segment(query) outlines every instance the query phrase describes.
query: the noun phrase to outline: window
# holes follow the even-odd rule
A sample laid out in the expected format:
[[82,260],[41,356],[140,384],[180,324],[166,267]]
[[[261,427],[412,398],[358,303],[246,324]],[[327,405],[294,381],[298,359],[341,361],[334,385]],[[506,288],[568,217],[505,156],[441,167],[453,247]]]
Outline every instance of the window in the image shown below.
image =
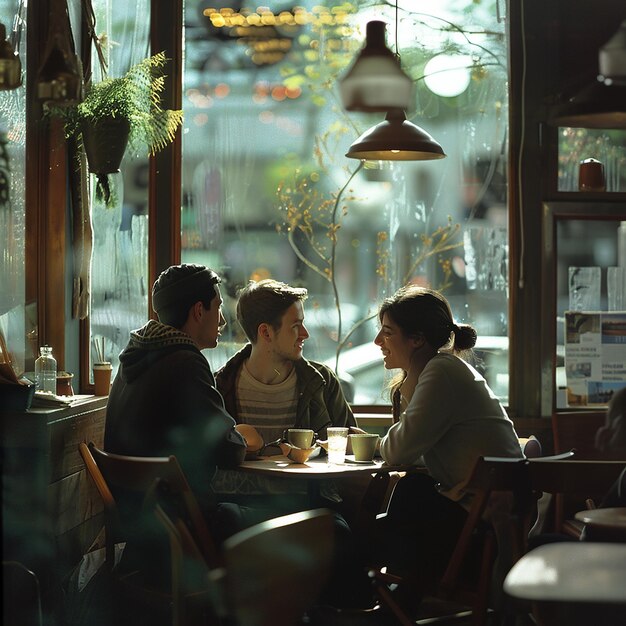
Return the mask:
[[182,230],[182,261],[208,264],[223,275],[230,334],[219,348],[206,354],[215,369],[244,342],[234,316],[235,291],[249,280],[270,277],[309,288],[305,319],[311,334],[304,355],[337,367],[352,401],[358,404],[387,404],[380,353],[372,341],[376,332],[376,308],[381,299],[409,281],[441,289],[451,302],[457,320],[472,323],[481,337],[478,354],[491,386],[505,402],[508,394],[508,275],[506,145],[508,111],[505,22],[502,2],[437,2],[428,13],[417,12],[412,2],[399,2],[397,43],[403,66],[416,82],[416,101],[409,119],[433,134],[448,155],[442,161],[362,163],[344,157],[349,145],[367,128],[383,120],[383,116],[344,112],[339,102],[337,83],[364,41],[365,23],[374,18],[387,22],[387,45],[395,50],[395,11],[386,4],[302,3],[301,8],[273,1],[267,8],[232,8],[224,4],[190,0],[185,9],[185,41]]
[[[0,330],[6,341],[15,369],[21,374],[32,365],[32,360],[38,356],[37,322],[36,302],[28,303],[26,295],[26,273],[25,148],[26,123],[25,119],[26,103],[25,74],[21,86],[15,89],[0,91]],[[0,22],[6,27],[6,35],[14,50],[19,52],[22,69],[26,70],[26,21],[25,8],[17,15],[14,8],[3,5],[0,9]]]
[[[129,147],[125,152],[119,173],[109,174],[108,179],[111,189],[111,200],[107,204],[98,191],[96,176],[90,175],[92,205],[93,249],[91,277],[91,306],[90,313],[91,335],[91,363],[103,359],[112,362],[114,375],[119,364],[118,355],[127,344],[130,331],[141,327],[148,320],[148,160],[147,153],[138,154]],[[130,3],[112,3],[106,0],[93,0],[98,32],[111,33],[106,39],[103,51],[108,62],[108,69],[105,74],[99,61],[96,49],[92,50],[92,66],[94,70],[94,81],[122,76],[134,65],[149,55],[149,0],[140,0]]]

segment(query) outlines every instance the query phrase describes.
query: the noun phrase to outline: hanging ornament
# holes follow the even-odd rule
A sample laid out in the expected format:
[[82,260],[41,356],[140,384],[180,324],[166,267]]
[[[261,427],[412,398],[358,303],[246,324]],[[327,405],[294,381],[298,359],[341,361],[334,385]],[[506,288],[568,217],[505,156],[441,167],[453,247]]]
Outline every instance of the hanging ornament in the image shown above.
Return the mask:
[[9,90],[14,89],[20,86],[22,82],[21,62],[18,54],[6,37],[6,29],[4,24],[0,23],[0,90]]
[[69,105],[79,103],[82,99],[83,85],[80,62],[75,53],[74,45],[66,0],[52,0],[50,6],[50,19],[47,43],[42,62],[37,78],[36,91],[38,98],[45,101],[54,101],[55,105]]

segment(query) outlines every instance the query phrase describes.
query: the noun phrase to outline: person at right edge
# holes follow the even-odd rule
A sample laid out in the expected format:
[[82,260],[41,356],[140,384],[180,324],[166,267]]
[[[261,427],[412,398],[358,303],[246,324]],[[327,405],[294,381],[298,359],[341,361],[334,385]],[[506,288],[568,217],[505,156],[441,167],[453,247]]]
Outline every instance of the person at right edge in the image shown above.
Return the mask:
[[462,358],[476,343],[476,331],[471,325],[455,323],[448,301],[439,292],[409,284],[381,303],[379,311],[380,331],[374,341],[382,350],[385,368],[402,370],[391,391],[393,423],[379,445],[381,456],[388,463],[426,466],[428,473],[410,473],[400,479],[392,495],[386,516],[381,518],[377,534],[380,548],[380,566],[388,566],[388,571],[402,576],[406,583],[397,589],[397,599],[411,612],[417,611],[423,594],[435,589],[444,572],[468,513],[471,497],[462,491],[462,485],[470,476],[477,459],[482,456],[493,456],[519,458],[523,456],[516,432],[503,407],[481,374]]

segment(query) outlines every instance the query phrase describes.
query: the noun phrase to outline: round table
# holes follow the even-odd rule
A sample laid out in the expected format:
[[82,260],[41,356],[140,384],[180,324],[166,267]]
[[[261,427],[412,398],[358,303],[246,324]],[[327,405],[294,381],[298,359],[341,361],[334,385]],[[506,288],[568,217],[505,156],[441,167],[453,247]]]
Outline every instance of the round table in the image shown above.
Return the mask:
[[508,595],[533,602],[535,620],[542,626],[553,626],[560,623],[569,626],[582,626],[612,624],[626,624],[626,545],[617,543],[593,543],[568,541],[542,545],[523,556],[511,569],[504,582],[504,590]]
[[621,541],[626,541],[626,507],[621,508],[603,508],[581,511],[575,514],[575,518],[587,525],[588,529],[594,540]]

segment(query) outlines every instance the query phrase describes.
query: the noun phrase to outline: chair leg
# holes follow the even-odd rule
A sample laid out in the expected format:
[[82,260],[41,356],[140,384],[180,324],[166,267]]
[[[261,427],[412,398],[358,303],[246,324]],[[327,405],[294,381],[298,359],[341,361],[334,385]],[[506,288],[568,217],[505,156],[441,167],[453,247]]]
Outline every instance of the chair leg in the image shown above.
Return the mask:
[[410,619],[393,597],[387,586],[381,581],[374,579],[374,586],[375,592],[383,604],[389,608],[401,626],[414,626],[415,624],[414,620]]
[[495,536],[492,532],[488,532],[485,537],[482,556],[477,596],[473,612],[472,620],[473,626],[484,626],[486,622],[488,610],[491,577],[493,569],[493,562],[495,555]]

